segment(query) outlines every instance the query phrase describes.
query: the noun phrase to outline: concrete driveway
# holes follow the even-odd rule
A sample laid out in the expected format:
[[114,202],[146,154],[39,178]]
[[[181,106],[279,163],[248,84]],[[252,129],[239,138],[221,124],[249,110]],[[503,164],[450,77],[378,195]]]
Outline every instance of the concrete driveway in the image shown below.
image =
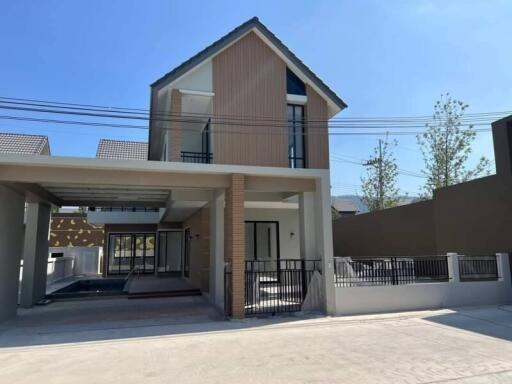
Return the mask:
[[493,307],[337,318],[282,317],[271,319],[249,319],[238,322],[204,320],[184,324],[166,323],[161,316],[156,322],[148,318],[146,325],[137,318],[135,323],[126,322],[124,327],[102,320],[103,326],[70,328],[64,324],[40,327],[35,323],[18,332],[15,323],[0,328],[0,383],[171,383],[361,383],[512,383],[512,306]]

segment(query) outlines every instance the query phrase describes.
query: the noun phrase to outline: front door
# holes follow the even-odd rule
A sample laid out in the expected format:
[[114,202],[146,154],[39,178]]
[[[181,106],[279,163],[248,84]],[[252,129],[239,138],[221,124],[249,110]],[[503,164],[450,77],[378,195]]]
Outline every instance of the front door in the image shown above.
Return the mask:
[[269,262],[276,266],[279,258],[279,229],[278,222],[272,221],[246,221],[245,224],[246,261],[254,261]]

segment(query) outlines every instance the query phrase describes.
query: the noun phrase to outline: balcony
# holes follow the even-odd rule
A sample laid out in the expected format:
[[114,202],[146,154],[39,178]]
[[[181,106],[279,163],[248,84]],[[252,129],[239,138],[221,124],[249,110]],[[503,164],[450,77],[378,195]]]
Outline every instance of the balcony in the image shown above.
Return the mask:
[[205,163],[207,164],[212,163],[212,159],[213,157],[212,153],[204,152],[199,152],[183,151],[182,150],[181,155],[182,162],[193,163]]

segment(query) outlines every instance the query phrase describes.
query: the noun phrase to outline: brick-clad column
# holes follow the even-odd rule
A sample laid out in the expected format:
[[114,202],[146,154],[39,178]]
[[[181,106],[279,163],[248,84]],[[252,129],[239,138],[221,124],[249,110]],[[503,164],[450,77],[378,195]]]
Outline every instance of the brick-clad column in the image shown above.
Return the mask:
[[182,133],[182,129],[183,125],[181,121],[175,121],[182,119],[182,99],[181,92],[177,89],[173,89],[171,95],[171,104],[170,108],[171,112],[171,116],[170,119],[172,120],[169,125],[170,129],[169,131],[170,143],[170,161],[181,161]]
[[245,179],[243,174],[232,174],[230,178],[230,187],[226,189],[225,200],[225,253],[226,261],[231,263],[232,272],[231,277],[231,290],[232,294],[231,301],[231,314],[234,319],[242,319],[245,315],[245,227],[244,220],[245,218],[244,207]]

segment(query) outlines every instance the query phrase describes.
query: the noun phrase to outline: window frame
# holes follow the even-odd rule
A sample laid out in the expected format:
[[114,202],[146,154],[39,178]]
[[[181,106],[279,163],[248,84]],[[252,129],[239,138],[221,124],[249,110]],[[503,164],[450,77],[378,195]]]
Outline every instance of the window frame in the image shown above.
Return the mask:
[[[305,115],[305,106],[300,104],[291,103],[287,103],[288,136],[288,164],[289,168],[307,168],[306,159]],[[301,129],[300,135],[302,135],[302,141],[301,139],[302,149],[302,156],[300,157],[296,156],[297,140],[297,128],[300,127]],[[294,155],[292,156],[290,149],[290,132],[291,128],[293,131],[293,142],[292,146]],[[301,121],[296,120],[296,111],[297,107],[301,109]],[[293,112],[291,120],[288,112],[290,107],[292,107]],[[302,160],[302,166],[297,166],[297,160]]]

